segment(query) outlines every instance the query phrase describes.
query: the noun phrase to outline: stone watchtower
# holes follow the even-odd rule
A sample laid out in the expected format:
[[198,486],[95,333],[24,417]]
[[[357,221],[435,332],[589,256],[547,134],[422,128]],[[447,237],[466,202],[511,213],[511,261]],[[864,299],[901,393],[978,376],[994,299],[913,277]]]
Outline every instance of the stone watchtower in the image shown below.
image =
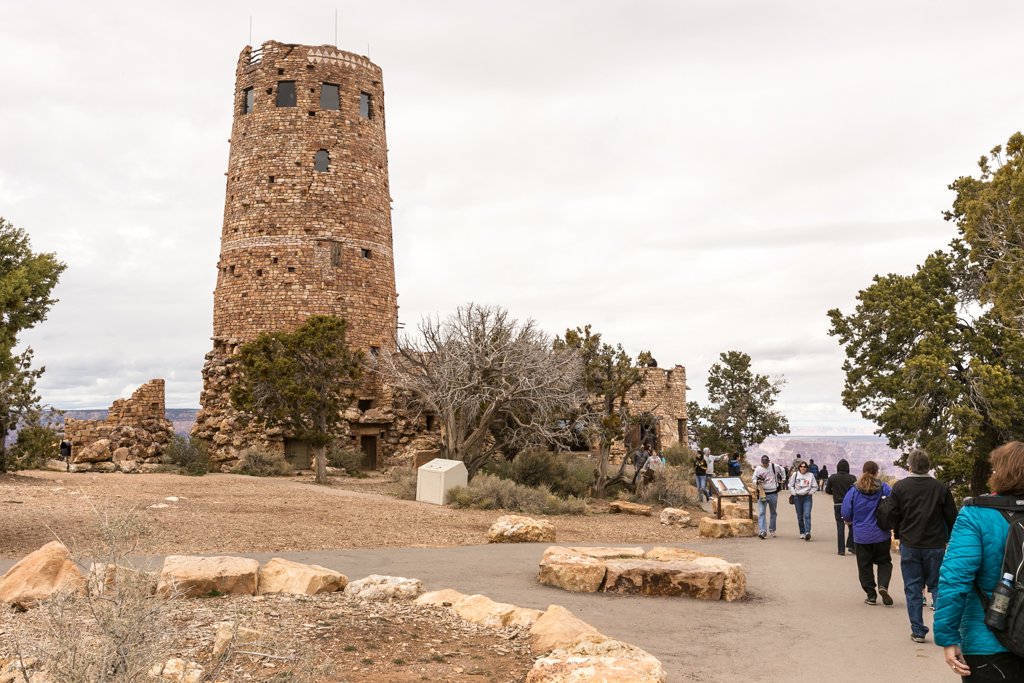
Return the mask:
[[[382,70],[366,58],[328,46],[313,47],[268,41],[258,49],[244,48],[237,64],[223,228],[214,301],[213,346],[203,370],[204,386],[194,434],[212,444],[211,457],[229,467],[247,445],[283,448],[299,467],[307,456],[301,443],[289,443],[284,434],[243,426],[227,398],[233,373],[231,358],[239,346],[263,332],[293,329],[311,315],[334,315],[347,320],[349,346],[363,350],[369,359],[396,346],[397,300],[393,257]],[[375,464],[379,442],[393,419],[387,390],[371,379],[361,389],[358,408],[348,412],[354,446],[362,447],[371,466]]]

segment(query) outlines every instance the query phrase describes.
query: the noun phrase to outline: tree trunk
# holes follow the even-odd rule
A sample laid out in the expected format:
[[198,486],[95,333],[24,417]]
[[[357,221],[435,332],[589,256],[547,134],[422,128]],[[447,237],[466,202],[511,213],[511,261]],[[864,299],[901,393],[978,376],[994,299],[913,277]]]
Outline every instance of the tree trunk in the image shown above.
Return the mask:
[[0,474],[7,473],[7,461],[6,438],[7,433],[6,425],[0,425]]
[[970,488],[972,496],[978,496],[987,493],[987,482],[991,472],[988,456],[978,458],[974,461],[972,473]]
[[602,496],[607,482],[607,476],[610,457],[611,443],[602,442],[599,446],[598,455],[598,475],[593,487],[593,493],[596,498]]
[[313,446],[313,450],[316,472],[315,482],[319,484],[327,484],[326,461],[326,447],[323,445]]

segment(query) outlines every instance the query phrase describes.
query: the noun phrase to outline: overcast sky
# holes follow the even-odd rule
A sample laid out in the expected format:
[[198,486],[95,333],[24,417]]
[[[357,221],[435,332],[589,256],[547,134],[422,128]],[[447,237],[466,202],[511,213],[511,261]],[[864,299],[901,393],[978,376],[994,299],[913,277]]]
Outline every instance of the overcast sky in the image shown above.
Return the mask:
[[940,216],[950,203],[949,181],[976,171],[976,158],[1023,127],[1024,81],[1020,75],[1023,2],[623,1],[435,2],[68,2],[0,0],[0,215],[29,232],[36,250],[55,251],[67,264],[49,320],[23,337],[48,370],[40,384],[44,400],[60,408],[104,407],[152,377],[167,378],[169,407],[196,407],[212,328],[212,300],[223,210],[235,62],[252,29],[252,42],[334,43],[337,7],[339,48],[367,55],[383,68],[400,320],[411,330],[423,314],[446,313],[465,301],[499,304],[555,333],[585,322],[634,353],[649,348],[662,366],[685,365],[692,397],[702,400],[708,368],[725,349],[749,352],[756,371],[788,379],[779,404],[798,433],[873,430],[840,404],[842,350],[827,334],[829,307],[848,309],[875,273],[908,272],[956,233]]

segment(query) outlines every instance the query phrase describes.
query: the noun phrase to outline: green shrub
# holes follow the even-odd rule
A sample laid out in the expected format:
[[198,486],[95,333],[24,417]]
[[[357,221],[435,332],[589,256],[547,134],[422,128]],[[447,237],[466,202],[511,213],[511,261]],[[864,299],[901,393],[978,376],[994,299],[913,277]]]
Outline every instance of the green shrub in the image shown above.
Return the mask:
[[326,456],[327,464],[332,467],[344,469],[347,476],[359,478],[364,478],[367,476],[362,469],[362,465],[365,455],[361,450],[350,448],[343,448],[336,444],[333,444],[327,451]]
[[23,426],[18,432],[16,440],[11,448],[7,464],[10,470],[35,469],[42,467],[46,460],[58,457],[61,438],[60,432],[48,425],[37,423],[31,423]]
[[691,469],[681,467],[665,466],[652,481],[640,487],[636,494],[629,497],[636,502],[659,504],[669,507],[682,507],[686,506],[699,507],[694,480]]
[[546,487],[528,487],[509,480],[486,474],[479,474],[465,487],[457,487],[449,491],[447,499],[450,505],[457,508],[492,509],[500,508],[508,511],[550,515],[569,514],[584,514],[586,507],[585,501],[575,497],[563,499],[555,495]]
[[292,465],[286,461],[283,454],[262,448],[250,447],[241,453],[239,466],[236,472],[247,475],[263,477],[274,476],[282,476],[291,474],[293,470]]
[[161,464],[175,466],[181,473],[192,476],[201,476],[207,473],[210,468],[207,446],[204,441],[191,437],[185,437],[178,435],[174,435],[168,444],[164,446],[161,456]]
[[681,443],[676,444],[662,451],[662,455],[666,460],[666,464],[681,467],[693,471],[695,455],[693,451],[685,444]]
[[407,500],[415,500],[417,492],[417,471],[410,468],[400,468],[395,469],[392,473],[394,488],[394,494],[397,498]]
[[489,464],[486,469],[487,473],[529,487],[547,486],[555,495],[565,498],[571,496],[582,497],[588,496],[596,478],[597,471],[594,463],[585,457],[541,451],[525,451],[520,453],[511,461],[502,460]]

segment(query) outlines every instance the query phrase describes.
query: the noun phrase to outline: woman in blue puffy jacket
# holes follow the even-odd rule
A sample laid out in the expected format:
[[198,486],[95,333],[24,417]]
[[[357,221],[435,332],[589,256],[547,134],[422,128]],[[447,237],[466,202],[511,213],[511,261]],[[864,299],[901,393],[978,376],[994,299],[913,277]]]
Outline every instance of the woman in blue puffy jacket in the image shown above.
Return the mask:
[[[957,517],[940,570],[938,596],[933,627],[935,643],[944,647],[946,661],[954,673],[971,683],[986,683],[990,681],[1024,681],[1024,660],[1005,649],[984,622],[984,612],[975,584],[990,596],[1001,576],[1004,548],[1010,525],[998,509],[964,505]],[[1012,442],[995,449],[989,457],[993,472],[988,483],[990,491],[1002,495],[1024,496],[1024,443]]]
[[[866,594],[865,605],[876,605],[878,596],[882,596],[883,604],[892,605],[893,601],[888,591],[888,586],[893,570],[890,552],[891,532],[883,531],[876,523],[875,512],[882,497],[891,495],[890,486],[878,478],[879,467],[877,463],[869,460],[864,463],[861,474],[854,486],[847,491],[841,507],[842,518],[852,527],[860,583]],[[877,566],[877,584],[875,577],[875,566]]]

